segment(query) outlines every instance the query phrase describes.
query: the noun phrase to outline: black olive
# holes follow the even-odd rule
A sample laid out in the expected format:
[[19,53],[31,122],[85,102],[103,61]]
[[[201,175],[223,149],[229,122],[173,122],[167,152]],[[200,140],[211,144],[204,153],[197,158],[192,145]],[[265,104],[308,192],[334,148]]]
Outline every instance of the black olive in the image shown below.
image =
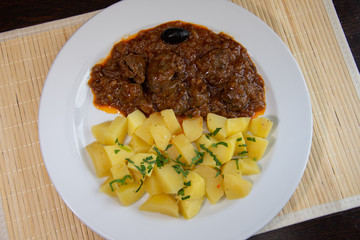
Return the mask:
[[164,30],[161,35],[161,39],[165,42],[171,44],[178,44],[183,42],[189,37],[190,33],[188,30],[181,28],[169,28],[165,30]]

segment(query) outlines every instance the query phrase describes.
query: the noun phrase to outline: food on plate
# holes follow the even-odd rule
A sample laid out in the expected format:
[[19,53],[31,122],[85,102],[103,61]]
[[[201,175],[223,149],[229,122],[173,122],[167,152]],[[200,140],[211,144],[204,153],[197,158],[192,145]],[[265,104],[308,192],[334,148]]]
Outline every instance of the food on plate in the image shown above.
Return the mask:
[[[223,33],[216,33],[205,27],[180,21],[174,21],[165,23],[150,29],[143,30],[134,35],[115,44],[107,58],[101,62],[93,66],[90,79],[88,83],[94,95],[94,104],[101,109],[115,109],[126,116],[138,109],[148,116],[152,113],[172,108],[175,116],[190,117],[206,117],[210,112],[227,118],[252,117],[264,112],[266,106],[265,99],[264,81],[258,73],[245,48],[231,37]],[[164,120],[171,134],[180,130],[178,125],[171,126],[173,117],[169,116]],[[133,120],[129,120],[130,130],[144,118],[134,118]],[[225,138],[221,132],[219,136]],[[222,133],[226,130],[222,128]],[[130,136],[133,132],[129,131]]]
[[[85,147],[92,160],[97,178],[107,178],[100,187],[100,191],[113,197],[117,197],[122,205],[129,206],[136,202],[145,195],[147,199],[139,208],[143,211],[156,212],[175,217],[182,216],[187,219],[195,217],[199,212],[205,200],[215,205],[225,196],[228,200],[244,198],[251,192],[252,182],[246,176],[261,173],[257,162],[262,158],[268,145],[268,141],[264,138],[264,132],[268,134],[272,126],[271,120],[264,118],[257,120],[257,118],[247,119],[226,118],[217,114],[209,113],[206,117],[207,124],[203,125],[203,118],[176,118],[173,109],[166,109],[159,112],[152,113],[149,117],[145,117],[137,110],[125,117],[120,116],[111,121],[100,123],[92,127],[92,131],[96,140]],[[227,125],[229,123],[238,122],[242,124],[241,129],[236,125],[235,130]],[[101,142],[106,136],[116,137],[113,142]]]

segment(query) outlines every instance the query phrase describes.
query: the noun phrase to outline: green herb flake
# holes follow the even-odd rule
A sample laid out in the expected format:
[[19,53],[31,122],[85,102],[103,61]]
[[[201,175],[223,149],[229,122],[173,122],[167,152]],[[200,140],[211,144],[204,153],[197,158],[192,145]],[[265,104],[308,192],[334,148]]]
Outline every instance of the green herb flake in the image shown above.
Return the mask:
[[181,197],[181,200],[185,200],[190,198],[190,195],[188,195],[184,197]]
[[126,185],[126,179],[129,178],[130,178],[131,181],[132,177],[129,175],[125,175],[124,177],[120,179],[116,179],[110,182],[109,184],[112,191],[114,191],[114,189],[112,185],[115,183],[118,183],[122,185]]
[[181,188],[177,193],[178,196],[184,196],[185,195],[184,188]]
[[242,141],[242,137],[239,138],[238,137],[236,141],[238,142]]
[[246,139],[249,141],[256,142],[256,139],[253,137],[247,137]]
[[191,180],[187,182],[184,182],[184,185],[187,187],[191,186]]
[[217,167],[214,168],[217,172],[215,176],[216,179],[221,173],[221,169]]
[[248,152],[249,151],[244,151],[246,150],[243,151],[237,154],[240,156],[246,155]]
[[209,154],[213,159],[216,163],[216,166],[220,166],[222,165],[220,161],[218,160],[216,156],[213,152],[206,148],[204,144],[201,144],[199,145],[201,149],[202,149],[206,152],[209,153]]
[[114,152],[115,154],[119,154],[117,153],[121,151],[119,149],[115,149]]
[[200,152],[196,150],[195,149],[196,156],[192,158],[191,166],[192,165],[198,165],[203,162],[204,152]]
[[226,142],[220,141],[222,142],[215,143],[210,146],[215,147],[219,146],[217,145],[222,145],[226,147],[228,147],[228,144]]
[[171,145],[173,144],[168,144],[166,148],[165,147],[165,151],[166,151],[173,146]]
[[141,182],[139,187],[135,192],[137,193],[141,188],[144,182],[141,178],[140,180]]
[[177,164],[172,166],[177,173],[180,174],[181,174],[185,177],[187,177],[188,173],[188,171],[183,169],[181,165]]

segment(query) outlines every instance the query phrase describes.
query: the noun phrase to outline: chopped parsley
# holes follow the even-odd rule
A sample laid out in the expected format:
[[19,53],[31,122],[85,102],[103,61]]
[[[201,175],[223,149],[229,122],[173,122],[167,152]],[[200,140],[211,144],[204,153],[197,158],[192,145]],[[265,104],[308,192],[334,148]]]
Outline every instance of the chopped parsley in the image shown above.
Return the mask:
[[131,181],[132,177],[129,175],[125,175],[124,177],[120,179],[116,179],[110,182],[109,184],[112,191],[114,191],[114,189],[112,185],[115,183],[118,183],[122,185],[126,185],[127,183],[126,184],[126,180],[128,177]]
[[208,138],[210,141],[210,136],[216,136],[221,129],[222,128],[216,128],[214,131],[209,133],[205,135],[207,139]]
[[195,165],[193,164],[197,165],[201,164],[203,162],[203,158],[205,153],[204,152],[200,152],[196,150],[195,149],[196,156],[192,158],[192,160],[191,165]]
[[[124,145],[125,144],[121,144],[118,139],[119,138],[116,138],[115,143],[117,143],[118,146],[122,149],[128,152],[131,152],[132,150]],[[114,153],[116,153],[116,154],[120,151],[118,151]]]
[[199,145],[201,149],[202,149],[206,152],[210,154],[209,155],[213,158],[216,163],[216,166],[220,166],[222,165],[221,163],[217,158],[215,154],[204,146],[204,144],[201,144]]
[[141,182],[139,187],[135,192],[137,193],[141,188],[144,182],[141,178],[140,180]]
[[246,139],[249,141],[256,142],[256,139],[253,137],[247,137]]
[[226,147],[228,147],[228,144],[226,142],[220,141],[222,142],[215,143],[210,146],[213,147],[217,147],[218,145],[222,145]]

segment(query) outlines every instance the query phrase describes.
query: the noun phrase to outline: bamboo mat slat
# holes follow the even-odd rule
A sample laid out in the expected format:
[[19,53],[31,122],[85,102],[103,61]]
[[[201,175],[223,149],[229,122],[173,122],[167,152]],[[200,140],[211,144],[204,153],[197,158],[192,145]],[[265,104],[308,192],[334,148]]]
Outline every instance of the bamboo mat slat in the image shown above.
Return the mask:
[[[289,48],[295,57],[306,79],[312,103],[314,128],[313,139],[309,161],[302,179],[293,196],[275,219],[261,231],[270,230],[325,214],[344,210],[351,207],[360,206],[360,163],[357,156],[360,156],[360,107],[359,94],[360,78],[342,31],[331,0],[231,0],[259,17],[275,31]],[[0,239],[102,239],[98,235],[84,225],[70,210],[64,203],[55,190],[47,174],[40,152],[37,126],[39,102],[43,85],[48,71],[58,52],[73,33],[96,12],[66,19],[8,32],[0,33],[0,162]]]

